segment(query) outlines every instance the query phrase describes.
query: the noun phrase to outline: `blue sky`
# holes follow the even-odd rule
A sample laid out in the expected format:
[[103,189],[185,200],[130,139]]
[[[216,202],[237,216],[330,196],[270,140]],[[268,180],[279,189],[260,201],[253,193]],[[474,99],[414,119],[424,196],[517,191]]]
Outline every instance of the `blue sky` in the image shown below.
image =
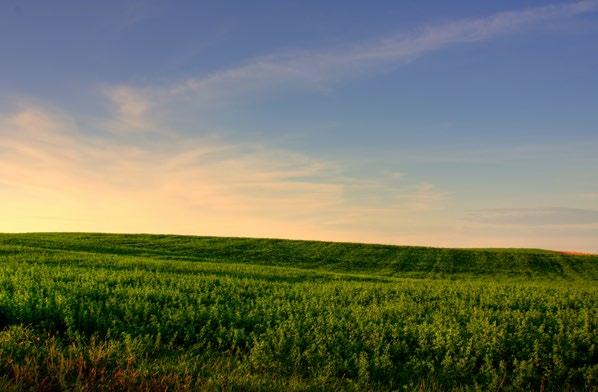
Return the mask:
[[109,1],[86,4],[74,1],[43,2],[7,0],[0,7],[0,195],[3,231],[123,231],[322,239],[446,246],[517,246],[598,252],[598,1],[407,2],[291,1],[253,2]]

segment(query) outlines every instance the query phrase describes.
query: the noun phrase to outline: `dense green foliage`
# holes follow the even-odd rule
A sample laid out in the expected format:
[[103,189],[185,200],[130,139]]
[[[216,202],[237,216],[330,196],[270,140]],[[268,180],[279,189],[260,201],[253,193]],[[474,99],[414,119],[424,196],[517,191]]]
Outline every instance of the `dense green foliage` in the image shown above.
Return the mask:
[[0,235],[0,389],[160,390],[166,389],[347,390],[592,390],[598,387],[598,256],[578,256],[540,250],[480,249],[463,250],[296,241],[167,236],[76,234]]

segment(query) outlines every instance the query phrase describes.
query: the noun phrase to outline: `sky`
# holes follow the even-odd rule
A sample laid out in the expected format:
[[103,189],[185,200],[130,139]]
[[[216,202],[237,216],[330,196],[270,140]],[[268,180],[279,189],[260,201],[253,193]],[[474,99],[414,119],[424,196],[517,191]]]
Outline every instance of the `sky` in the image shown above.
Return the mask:
[[0,2],[0,232],[75,231],[155,233],[306,239],[454,247],[526,247],[598,253],[598,1],[375,1],[104,1],[100,2],[9,0]]

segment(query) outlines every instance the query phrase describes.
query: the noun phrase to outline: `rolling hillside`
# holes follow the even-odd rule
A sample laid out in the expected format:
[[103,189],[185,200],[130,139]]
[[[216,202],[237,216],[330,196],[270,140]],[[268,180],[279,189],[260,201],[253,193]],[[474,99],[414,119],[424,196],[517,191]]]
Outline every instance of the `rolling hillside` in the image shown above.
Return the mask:
[[0,390],[533,390],[594,390],[598,384],[598,256],[569,254],[531,249],[449,249],[262,239],[146,235],[80,234],[0,234]]
[[326,242],[267,239],[205,237],[162,235],[126,234],[51,234],[42,233],[38,234],[0,234],[0,252],[12,252],[20,246],[27,248],[28,252],[49,252],[63,251],[122,256],[148,257],[153,259],[256,264],[352,273],[363,273],[387,276],[449,277],[468,275],[472,277],[518,277],[525,278],[598,279],[598,255],[582,255],[535,249],[458,249]]

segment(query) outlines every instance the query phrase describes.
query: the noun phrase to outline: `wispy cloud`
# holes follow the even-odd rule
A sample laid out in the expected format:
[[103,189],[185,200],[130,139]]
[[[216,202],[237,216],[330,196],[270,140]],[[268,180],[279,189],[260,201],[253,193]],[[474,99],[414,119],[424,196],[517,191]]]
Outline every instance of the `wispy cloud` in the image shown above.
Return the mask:
[[[0,176],[3,186],[0,198],[1,230],[29,230],[34,220],[36,229],[170,232],[341,239],[364,239],[364,234],[355,228],[365,222],[374,220],[393,225],[415,213],[434,206],[436,190],[429,184],[420,185],[396,175],[382,175],[361,179],[348,176],[332,163],[290,151],[258,144],[232,143],[203,137],[181,137],[171,133],[141,143],[138,139],[132,142],[109,133],[92,135],[82,132],[79,124],[66,114],[27,105],[16,112],[0,118]],[[365,194],[379,193],[376,200],[353,197],[356,183]],[[354,227],[343,231],[330,225],[348,217]],[[378,230],[378,236],[389,235]]]
[[528,246],[596,251],[594,241],[598,227],[598,211],[566,208],[473,210],[465,222],[451,219],[452,195],[428,183],[411,180],[409,175],[395,172],[377,173],[362,178],[348,175],[338,164],[266,145],[235,143],[201,137],[192,138],[166,134],[142,142],[110,133],[90,135],[67,114],[34,106],[25,106],[0,118],[0,231],[104,231],[256,236],[421,244],[444,246]]
[[440,50],[454,44],[478,42],[505,35],[514,34],[542,23],[568,18],[598,10],[598,1],[591,0],[559,5],[552,5],[498,13],[487,17],[461,20],[437,25],[427,25],[406,33],[404,32],[357,44],[331,48],[318,51],[299,51],[274,54],[253,59],[237,67],[222,70],[203,76],[190,78],[167,87],[159,91],[169,96],[186,95],[201,101],[212,101],[219,98],[287,85],[304,88],[326,89],[332,84],[345,79],[410,61],[428,53]]
[[126,130],[137,131],[143,129],[142,114],[172,111],[179,116],[182,107],[190,105],[197,109],[204,110],[211,105],[255,96],[266,91],[280,92],[286,89],[306,89],[327,91],[337,83],[350,79],[394,68],[399,65],[412,61],[426,54],[444,49],[453,45],[479,42],[503,36],[516,34],[544,23],[570,18],[598,10],[598,0],[589,0],[565,4],[542,6],[497,13],[486,17],[459,20],[446,23],[425,25],[407,32],[401,32],[358,43],[349,43],[340,46],[316,50],[290,50],[250,59],[235,67],[217,70],[210,73],[155,85],[129,85],[115,86],[105,90],[106,95],[111,99],[119,116],[118,123],[112,125],[113,129],[120,131]]
[[107,87],[102,90],[104,94],[113,104],[116,111],[115,115],[111,117],[108,122],[102,124],[102,128],[116,133],[139,132],[157,131],[155,124],[151,121],[150,110],[150,99],[141,93],[143,92],[123,86],[117,86],[115,87]]
[[[90,124],[91,131],[75,116],[29,104],[0,117],[0,229],[13,231],[44,230],[134,231],[226,235],[266,236],[383,242],[455,245],[488,245],[500,229],[505,245],[529,242],[529,238],[514,232],[525,232],[530,227],[553,231],[554,227],[582,225],[589,230],[578,248],[591,244],[598,218],[598,211],[566,208],[476,210],[468,214],[469,225],[447,216],[452,195],[434,185],[399,172],[387,173],[372,172],[362,176],[352,174],[343,164],[272,146],[265,142],[246,143],[199,135],[191,136],[173,129],[186,108],[192,107],[192,122],[209,129],[201,116],[216,103],[255,97],[260,92],[293,89],[326,90],[343,81],[390,69],[432,52],[445,49],[453,45],[479,42],[524,31],[540,25],[598,10],[598,1],[583,1],[500,13],[486,17],[426,26],[373,40],[320,50],[283,52],[251,59],[238,66],[163,84],[107,86],[102,91],[113,105],[113,113]],[[535,243],[542,244],[546,235],[539,233]],[[487,232],[475,242],[481,226]],[[570,233],[569,241],[574,241],[578,233]],[[140,136],[139,132],[151,132],[151,137]],[[553,238],[562,238],[560,230]]]
[[556,207],[551,208],[519,208],[505,209],[501,208],[470,211],[466,218],[468,220],[481,223],[499,225],[517,225],[540,226],[553,226],[586,225],[598,224],[598,210],[574,208]]

